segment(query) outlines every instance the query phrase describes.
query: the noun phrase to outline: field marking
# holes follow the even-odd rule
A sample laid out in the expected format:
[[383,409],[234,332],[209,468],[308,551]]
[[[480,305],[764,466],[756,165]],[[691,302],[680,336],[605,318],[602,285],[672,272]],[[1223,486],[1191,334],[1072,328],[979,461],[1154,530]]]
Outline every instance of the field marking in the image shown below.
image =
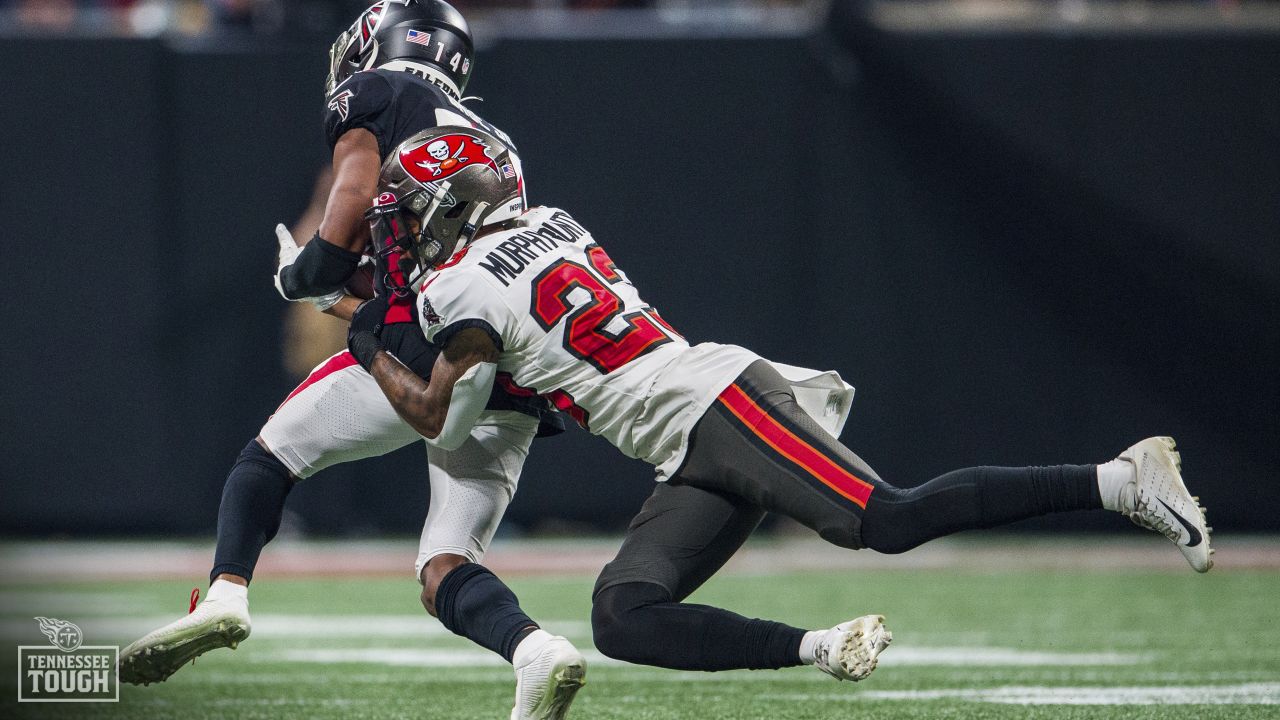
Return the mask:
[[[1145,660],[1147,656],[1117,653],[1059,653],[1039,651],[1025,651],[1008,648],[937,647],[933,648],[895,648],[881,658],[881,665],[962,667],[985,666],[1060,666],[1135,665]],[[493,653],[477,649],[383,647],[379,648],[325,648],[270,650],[255,654],[254,662],[354,663],[406,667],[477,667],[506,665],[505,661]],[[630,666],[630,664],[606,657],[598,652],[584,647],[584,655],[591,664],[615,666]],[[692,677],[714,680],[714,674],[696,674]]]
[[[343,639],[454,637],[452,633],[424,612],[419,615],[319,615],[253,614],[252,638],[257,639],[288,638]],[[178,613],[161,616],[139,617],[92,617],[76,622],[88,636],[111,638],[131,638],[138,637],[179,618]],[[589,622],[574,620],[553,620],[541,623],[550,632],[577,637],[589,637],[591,632]],[[23,638],[36,633],[36,625],[29,618],[0,620],[0,638]]]
[[[910,553],[894,555],[847,551],[807,535],[755,539],[730,560],[723,574],[754,576],[806,571],[819,572],[867,570],[956,570],[971,572],[1051,570],[1118,572],[1136,570],[1186,571],[1185,560],[1157,536],[1132,532],[1121,535],[1025,535],[1016,537],[956,538],[938,539]],[[0,542],[0,564],[6,568],[5,583],[163,578],[190,580],[206,575],[212,555],[212,543],[137,541],[9,541]],[[418,540],[406,538],[381,541],[276,541],[258,564],[258,573],[265,577],[399,577],[409,581]],[[617,553],[617,537],[601,537],[575,540],[499,539],[489,551],[485,563],[500,576],[576,577],[583,580],[595,575]],[[1223,568],[1280,569],[1280,537],[1215,535],[1216,563]],[[1089,546],[1090,553],[1062,552],[1063,547]]]
[[880,665],[954,666],[961,667],[984,666],[1129,666],[1146,662],[1152,657],[1148,654],[1108,652],[1082,653],[1024,650],[1014,648],[957,646],[953,647],[894,647],[886,651],[879,659]]
[[1280,704],[1280,682],[1261,682],[1230,685],[1116,686],[1009,686],[990,688],[958,688],[923,690],[870,690],[854,693],[813,693],[761,694],[762,698],[808,702],[833,700],[848,701],[870,701],[891,700],[910,701],[933,700],[962,700],[997,704],[1032,705],[1211,705],[1229,704],[1272,705]]

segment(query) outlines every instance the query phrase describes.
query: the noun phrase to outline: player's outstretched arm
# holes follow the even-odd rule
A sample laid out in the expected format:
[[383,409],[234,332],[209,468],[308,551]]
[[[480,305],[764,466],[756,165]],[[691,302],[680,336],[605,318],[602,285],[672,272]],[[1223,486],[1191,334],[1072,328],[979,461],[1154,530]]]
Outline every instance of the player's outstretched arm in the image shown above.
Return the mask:
[[433,366],[430,383],[426,382],[383,350],[375,353],[369,363],[369,370],[399,415],[431,444],[451,450],[462,445],[488,401],[496,372],[497,348],[489,335],[481,329],[467,328],[452,336]]

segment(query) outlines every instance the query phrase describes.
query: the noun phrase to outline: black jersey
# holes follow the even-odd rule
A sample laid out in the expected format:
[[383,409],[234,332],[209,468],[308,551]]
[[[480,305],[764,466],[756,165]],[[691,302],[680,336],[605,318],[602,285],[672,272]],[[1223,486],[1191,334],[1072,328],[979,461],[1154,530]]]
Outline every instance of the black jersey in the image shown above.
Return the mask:
[[[344,133],[357,128],[367,129],[376,138],[382,163],[406,140],[425,129],[445,125],[479,128],[495,136],[514,149],[507,135],[482,119],[436,84],[406,71],[373,70],[356,73],[335,88],[327,100],[324,123],[327,142],[332,151]],[[428,378],[439,351],[422,336],[418,321],[416,297],[411,294],[391,298],[382,337],[388,350],[422,377]],[[487,408],[517,410],[542,419],[539,435],[554,434],[564,430],[563,420],[540,398],[514,397],[496,385]],[[380,295],[388,293],[386,276],[402,285],[406,282],[398,266],[398,254],[393,254],[384,261],[375,251],[374,290]]]
[[378,141],[381,160],[385,162],[390,153],[408,138],[428,128],[445,125],[468,126],[481,129],[499,138],[514,151],[515,147],[507,135],[481,118],[438,86],[409,72],[388,70],[373,70],[356,73],[339,85],[328,99],[325,117],[326,136],[331,150],[345,132],[355,128],[363,128],[371,132]]

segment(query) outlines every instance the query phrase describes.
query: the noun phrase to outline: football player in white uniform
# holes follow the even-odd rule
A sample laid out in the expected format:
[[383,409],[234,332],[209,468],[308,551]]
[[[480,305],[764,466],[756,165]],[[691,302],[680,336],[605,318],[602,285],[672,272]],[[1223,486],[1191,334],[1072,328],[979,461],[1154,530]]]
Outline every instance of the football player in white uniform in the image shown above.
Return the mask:
[[[281,251],[276,286],[287,299],[307,302],[347,320],[359,302],[342,292],[365,250],[376,256],[373,283],[377,295],[364,305],[363,317],[377,316],[382,335],[398,358],[428,378],[438,351],[426,341],[416,319],[416,302],[397,248],[370,244],[364,216],[374,198],[381,163],[408,135],[442,123],[471,125],[506,138],[460,103],[460,96],[471,72],[472,43],[465,19],[441,0],[388,0],[371,5],[333,45],[324,124],[332,152],[335,177],[318,233],[301,249],[282,226],[277,229]],[[368,373],[346,350],[324,361],[291,393],[242,452],[227,479],[219,512],[218,539],[207,597],[189,615],[144,636],[121,652],[120,678],[140,685],[164,680],[192,658],[217,647],[234,647],[250,634],[247,591],[260,552],[279,527],[285,499],[294,483],[335,464],[381,455],[422,439],[387,402]],[[480,562],[512,497],[534,434],[552,434],[564,426],[542,399],[521,397],[498,390],[485,400],[479,421],[452,448],[427,447],[431,496],[415,566],[424,607],[450,630],[502,655],[516,668],[517,690],[512,719],[563,717],[584,679],[585,662],[569,641],[541,630],[521,609],[514,593]],[[466,156],[425,156],[423,162],[448,167],[466,161]]]
[[[1180,478],[1180,460],[1169,437],[1144,439],[1107,464],[1016,468],[980,467],[958,470],[909,489],[890,485],[836,438],[841,395],[803,393],[777,366],[738,346],[688,343],[657,314],[587,231],[564,211],[542,207],[516,214],[519,187],[504,173],[510,152],[499,139],[469,128],[437,128],[414,136],[384,166],[379,187],[396,195],[374,215],[373,233],[402,247],[428,273],[419,293],[419,317],[426,335],[442,348],[428,384],[381,348],[376,323],[356,312],[348,345],[403,417],[431,443],[448,447],[464,439],[495,382],[515,393],[540,394],[625,453],[654,464],[660,482],[630,527],[617,557],[605,567],[594,590],[592,619],[596,646],[603,654],[633,662],[683,669],[776,668],[810,663],[840,680],[865,678],[891,639],[880,615],[867,615],[827,629],[809,631],[682,601],[732,555],[768,510],[792,517],[836,545],[895,553],[960,530],[989,527],[1051,512],[1103,508],[1119,511],[1174,541],[1196,571],[1210,569],[1209,527]],[[484,147],[486,155],[427,184],[404,158],[436,145]]]

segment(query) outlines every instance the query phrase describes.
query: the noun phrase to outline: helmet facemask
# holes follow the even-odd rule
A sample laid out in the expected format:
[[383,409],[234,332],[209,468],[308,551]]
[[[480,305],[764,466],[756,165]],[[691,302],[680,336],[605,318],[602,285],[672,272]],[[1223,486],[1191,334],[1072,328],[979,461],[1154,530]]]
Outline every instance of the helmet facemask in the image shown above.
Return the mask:
[[397,268],[402,279],[398,283],[389,271],[382,281],[399,297],[416,291],[416,286],[428,272],[445,262],[473,238],[489,205],[484,202],[455,202],[449,191],[450,183],[445,181],[432,188],[417,188],[395,201],[370,208],[365,214],[365,219],[370,222],[373,239],[385,267],[390,267],[391,255],[400,253]]
[[357,69],[354,62],[355,56],[356,36],[354,26],[339,35],[331,47],[329,53],[329,71],[326,81],[325,91],[326,95],[331,95],[339,84],[352,74]]

